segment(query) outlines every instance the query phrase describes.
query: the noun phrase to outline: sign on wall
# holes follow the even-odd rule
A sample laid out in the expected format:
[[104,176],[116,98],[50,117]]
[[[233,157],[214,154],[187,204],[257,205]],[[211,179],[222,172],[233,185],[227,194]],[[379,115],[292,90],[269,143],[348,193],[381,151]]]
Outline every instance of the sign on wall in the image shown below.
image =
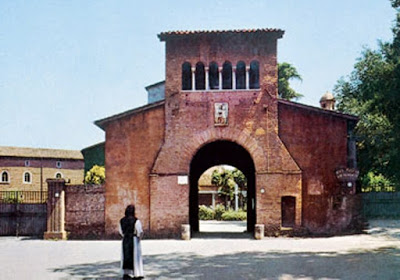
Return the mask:
[[215,112],[214,123],[215,126],[227,126],[228,124],[228,103],[224,102],[220,103],[214,103]]
[[178,185],[187,185],[189,180],[188,181],[188,176],[178,176]]

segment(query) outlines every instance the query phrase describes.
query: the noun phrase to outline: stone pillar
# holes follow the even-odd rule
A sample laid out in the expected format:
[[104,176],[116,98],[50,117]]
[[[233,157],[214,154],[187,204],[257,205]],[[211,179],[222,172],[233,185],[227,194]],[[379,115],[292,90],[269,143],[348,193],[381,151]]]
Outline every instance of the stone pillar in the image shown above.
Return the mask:
[[47,230],[44,234],[44,239],[60,239],[65,240],[67,236],[65,229],[65,179],[47,179],[48,186],[48,190],[47,213]]
[[193,90],[197,89],[194,87],[196,86],[195,79],[195,69],[197,69],[193,67],[191,68],[192,76],[192,90]]
[[260,240],[264,238],[264,231],[265,229],[264,224],[256,224],[255,227],[255,238],[256,240]]
[[190,225],[188,224],[183,224],[181,227],[181,239],[184,240],[190,240],[191,238],[190,229]]
[[205,67],[205,89],[208,90],[210,89],[209,84],[209,67]]
[[236,90],[236,67],[233,67],[232,76],[232,89],[235,90]]
[[222,81],[223,83],[222,78],[222,72],[223,68],[221,67],[218,68],[219,72],[218,70],[219,78],[219,90],[222,90]]
[[246,68],[246,82],[245,80],[246,84],[246,89],[250,89],[250,81],[249,76],[250,68],[248,65]]

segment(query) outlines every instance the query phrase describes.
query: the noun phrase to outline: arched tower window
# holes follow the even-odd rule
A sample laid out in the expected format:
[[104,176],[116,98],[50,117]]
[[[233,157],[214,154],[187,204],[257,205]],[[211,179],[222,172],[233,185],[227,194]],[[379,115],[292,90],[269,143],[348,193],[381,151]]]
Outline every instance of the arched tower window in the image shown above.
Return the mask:
[[182,90],[191,90],[192,88],[192,81],[191,64],[188,62],[186,62],[182,64]]
[[7,171],[3,171],[1,175],[1,182],[9,182],[9,175]]
[[213,62],[211,62],[209,66],[209,83],[210,89],[219,89],[219,74],[218,67],[217,63]]
[[63,177],[63,175],[59,172],[58,172],[55,174],[55,178],[58,179],[62,179]]
[[260,88],[259,77],[259,65],[258,61],[252,61],[250,64],[249,83],[250,90],[251,89],[256,89]]
[[204,65],[202,62],[198,62],[196,65],[195,82],[196,90],[205,90],[205,70]]
[[236,89],[245,89],[246,87],[246,67],[244,62],[243,61],[239,61],[237,64],[236,69]]
[[223,64],[222,75],[222,82],[223,80],[222,87],[224,89],[232,89],[232,67],[231,63],[227,61]]

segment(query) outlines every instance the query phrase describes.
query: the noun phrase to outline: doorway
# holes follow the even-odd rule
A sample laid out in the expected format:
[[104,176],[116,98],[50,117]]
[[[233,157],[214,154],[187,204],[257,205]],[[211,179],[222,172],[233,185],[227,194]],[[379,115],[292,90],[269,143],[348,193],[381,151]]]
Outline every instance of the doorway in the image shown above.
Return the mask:
[[249,153],[241,146],[234,142],[222,140],[220,140],[205,145],[199,149],[192,159],[190,166],[189,183],[190,183],[189,200],[189,217],[191,229],[194,232],[199,232],[199,191],[198,182],[201,175],[208,169],[214,166],[225,165],[234,166],[243,173],[247,180],[247,189],[246,196],[247,200],[246,211],[247,216],[246,227],[247,232],[253,232],[256,219],[255,182],[255,170],[254,163]]

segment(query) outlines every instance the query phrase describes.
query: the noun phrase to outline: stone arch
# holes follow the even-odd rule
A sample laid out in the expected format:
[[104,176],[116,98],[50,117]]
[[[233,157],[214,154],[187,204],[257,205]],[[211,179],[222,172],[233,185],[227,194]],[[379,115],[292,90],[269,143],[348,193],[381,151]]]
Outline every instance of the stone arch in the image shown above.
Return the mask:
[[256,89],[260,88],[259,73],[259,62],[255,60],[250,63],[249,76],[249,85],[250,89]]
[[246,65],[243,61],[239,61],[236,66],[236,89],[245,89],[246,87]]
[[188,62],[184,62],[182,65],[182,90],[192,90],[192,79],[191,64]]
[[223,65],[222,72],[222,89],[232,89],[232,65],[230,61],[225,61]]
[[189,181],[189,218],[191,229],[195,232],[199,231],[199,217],[198,213],[199,194],[198,181],[201,175],[205,171],[211,167],[225,164],[233,166],[239,169],[247,179],[247,232],[253,232],[256,219],[256,200],[255,195],[256,191],[256,175],[253,158],[245,148],[235,142],[217,139],[219,140],[206,143],[199,148],[190,160]]
[[241,130],[233,128],[226,128],[220,129],[211,128],[197,133],[193,135],[189,141],[187,141],[181,149],[182,153],[180,158],[181,158],[179,165],[187,170],[190,164],[192,157],[204,146],[212,142],[219,141],[228,141],[236,143],[244,148],[249,153],[253,160],[255,167],[255,172],[265,171],[267,168],[267,160],[265,152],[263,148],[259,144],[252,136],[245,132]]
[[210,63],[209,68],[209,86],[211,90],[219,89],[219,73],[218,64],[214,61]]
[[203,90],[207,89],[205,87],[205,67],[203,63],[202,62],[198,62],[196,65],[195,80],[195,90]]

